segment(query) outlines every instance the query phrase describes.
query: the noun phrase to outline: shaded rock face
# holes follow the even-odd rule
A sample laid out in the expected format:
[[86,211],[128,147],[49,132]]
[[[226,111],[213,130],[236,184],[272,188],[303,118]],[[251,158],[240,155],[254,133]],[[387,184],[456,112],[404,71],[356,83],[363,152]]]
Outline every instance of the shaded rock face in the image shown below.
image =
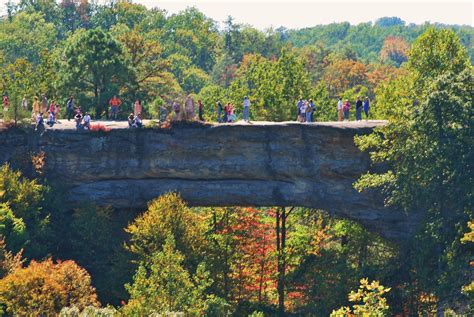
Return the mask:
[[79,207],[84,201],[121,208],[144,209],[150,200],[169,191],[177,191],[192,206],[302,206],[325,210],[336,216],[352,219],[387,238],[397,240],[409,238],[418,223],[418,215],[385,208],[379,197],[358,193],[352,186],[359,176],[368,170],[370,162],[368,155],[359,151],[353,142],[354,135],[371,133],[372,127],[354,127],[339,125],[311,125],[284,123],[280,124],[257,125],[185,126],[168,130],[152,129],[137,130],[117,129],[105,133],[78,132],[70,130],[50,130],[41,135],[12,131],[0,132],[0,161],[23,162],[28,162],[30,153],[46,152],[46,176],[66,186],[66,199],[71,208]]

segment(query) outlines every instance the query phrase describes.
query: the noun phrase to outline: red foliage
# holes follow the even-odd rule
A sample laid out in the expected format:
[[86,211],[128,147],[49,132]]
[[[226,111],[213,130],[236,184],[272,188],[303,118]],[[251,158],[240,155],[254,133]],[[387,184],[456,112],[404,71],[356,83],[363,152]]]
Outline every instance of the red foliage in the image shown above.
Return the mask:
[[276,284],[274,275],[276,271],[275,250],[275,235],[273,224],[268,222],[269,218],[265,218],[265,211],[249,208],[238,208],[235,222],[221,231],[222,234],[230,234],[235,242],[235,249],[236,255],[231,275],[235,283],[234,298],[236,301],[247,300],[262,302],[269,302],[269,296],[271,292],[274,292]]
[[111,130],[111,129],[107,127],[100,123],[90,124],[90,131],[96,132],[100,131],[107,132]]

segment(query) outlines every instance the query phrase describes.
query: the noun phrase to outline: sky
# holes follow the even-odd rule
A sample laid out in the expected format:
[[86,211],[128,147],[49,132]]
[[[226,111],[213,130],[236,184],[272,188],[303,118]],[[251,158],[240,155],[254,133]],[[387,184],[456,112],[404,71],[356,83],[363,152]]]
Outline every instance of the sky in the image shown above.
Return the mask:
[[[156,7],[167,10],[170,14],[179,12],[187,7],[196,7],[207,16],[220,23],[226,20],[227,16],[231,15],[236,23],[249,24],[261,30],[271,27],[302,28],[322,24],[347,21],[353,24],[364,22],[374,21],[378,18],[386,16],[397,16],[409,23],[421,24],[427,21],[449,24],[461,24],[474,26],[473,18],[474,0],[450,0],[438,1],[416,0],[367,0],[363,1],[359,0],[293,0],[218,0],[135,0],[132,2],[143,4],[149,8]],[[3,13],[7,0],[0,0]],[[102,3],[107,0],[98,0]]]

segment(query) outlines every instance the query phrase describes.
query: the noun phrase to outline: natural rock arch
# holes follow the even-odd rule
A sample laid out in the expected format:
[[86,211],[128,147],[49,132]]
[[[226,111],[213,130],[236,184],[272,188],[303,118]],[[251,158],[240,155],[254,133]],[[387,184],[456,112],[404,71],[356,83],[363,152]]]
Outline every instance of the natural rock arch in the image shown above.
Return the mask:
[[145,129],[141,130],[113,129],[108,132],[80,132],[65,129],[49,130],[42,135],[9,130],[0,133],[0,160],[16,162],[32,153],[46,152],[46,176],[53,180],[58,180],[67,185],[67,200],[73,207],[86,201],[121,208],[144,209],[148,201],[168,191],[178,191],[191,206],[302,206],[326,210],[336,216],[352,219],[387,238],[399,240],[410,236],[419,222],[420,215],[384,208],[380,198],[355,191],[352,186],[353,182],[370,168],[369,157],[355,146],[353,141],[354,135],[370,133],[375,126],[384,122],[357,123],[327,123],[309,124],[287,123],[264,123],[202,126],[194,124],[182,125],[169,129]]

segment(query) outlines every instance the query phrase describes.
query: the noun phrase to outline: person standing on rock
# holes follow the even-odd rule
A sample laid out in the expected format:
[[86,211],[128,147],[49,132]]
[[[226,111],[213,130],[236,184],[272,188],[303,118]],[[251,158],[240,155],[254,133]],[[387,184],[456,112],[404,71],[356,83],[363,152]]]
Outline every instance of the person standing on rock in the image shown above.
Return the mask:
[[55,118],[55,119],[57,123],[60,117],[60,111],[61,111],[59,103],[55,103],[55,110],[54,108]]
[[74,117],[74,99],[71,95],[67,101],[66,105],[67,119],[69,122],[70,120],[70,119]]
[[224,111],[223,122],[226,123],[228,122],[228,115],[229,111],[230,103],[227,103],[224,107]]
[[362,114],[363,104],[359,96],[357,96],[356,107],[356,121],[361,121],[362,119]]
[[205,121],[203,115],[203,105],[201,100],[198,100],[198,112],[199,120],[203,122]]
[[218,123],[221,123],[222,121],[222,117],[223,107],[221,102],[219,101],[217,101],[217,117]]
[[343,107],[344,117],[344,121],[349,121],[349,118],[350,104],[347,98]]
[[307,102],[305,99],[302,103],[301,107],[299,113],[300,111],[299,122],[301,122],[302,123],[306,121],[306,114],[307,106]]
[[39,101],[37,96],[34,96],[33,100],[32,109],[32,117],[35,121],[39,113],[41,112],[40,105]]
[[370,103],[369,98],[366,95],[363,106],[366,118],[366,120],[367,122],[369,117]]
[[315,105],[312,99],[309,99],[309,106],[311,110],[310,115],[310,121],[308,122],[314,122],[314,117],[315,109],[316,111]]
[[43,94],[42,97],[41,112],[43,113],[47,112],[48,108],[48,100],[45,94]]
[[142,108],[141,101],[138,99],[137,99],[134,104],[134,115],[137,116],[140,114],[140,116],[142,112]]
[[301,113],[301,107],[303,106],[304,102],[302,99],[302,97],[299,97],[299,99],[296,104],[297,110],[297,121],[300,121]]
[[79,130],[83,128],[82,121],[83,117],[81,112],[79,111],[78,111],[75,116],[74,118],[76,123],[76,129]]
[[181,108],[179,104],[175,101],[173,103],[173,109],[175,113],[175,119],[176,121],[180,121],[181,120],[180,113]]
[[56,122],[55,109],[56,109],[55,105],[55,101],[53,100],[52,100],[49,107],[49,110],[50,118],[52,114],[52,121],[55,122]]
[[90,130],[90,127],[91,117],[88,112],[86,112],[83,119],[84,123],[84,129]]
[[248,97],[246,96],[244,97],[243,106],[243,120],[247,122],[249,122],[250,114],[250,101]]
[[186,99],[185,104],[185,120],[186,120],[190,121],[195,119],[195,106],[193,98],[190,96],[189,95]]
[[337,105],[337,111],[338,121],[343,121],[343,103],[341,97],[339,97]]
[[111,108],[110,119],[114,119],[115,120],[117,119],[119,106],[120,106],[122,102],[115,94],[111,100],[110,98],[109,104]]

